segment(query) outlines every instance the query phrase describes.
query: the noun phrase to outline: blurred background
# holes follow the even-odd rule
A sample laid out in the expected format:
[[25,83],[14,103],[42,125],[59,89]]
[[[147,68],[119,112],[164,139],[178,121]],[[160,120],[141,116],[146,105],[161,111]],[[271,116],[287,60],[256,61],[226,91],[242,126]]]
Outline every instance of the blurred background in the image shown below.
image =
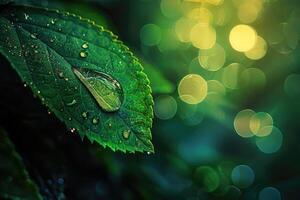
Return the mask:
[[[6,132],[20,155],[31,178],[37,185],[44,199],[84,199],[88,200],[109,199],[144,199],[233,200],[237,199],[254,200],[300,200],[300,145],[299,124],[300,102],[300,49],[298,43],[300,36],[300,2],[296,0],[97,0],[75,1],[41,1],[31,0],[28,4],[64,10],[93,20],[116,34],[139,58],[150,80],[155,103],[154,110],[155,115],[152,132],[155,154],[125,154],[107,149],[80,138],[78,134],[72,133],[32,96],[30,89],[25,88],[6,60],[1,55],[0,82],[0,124]],[[21,190],[17,184],[10,191]]]

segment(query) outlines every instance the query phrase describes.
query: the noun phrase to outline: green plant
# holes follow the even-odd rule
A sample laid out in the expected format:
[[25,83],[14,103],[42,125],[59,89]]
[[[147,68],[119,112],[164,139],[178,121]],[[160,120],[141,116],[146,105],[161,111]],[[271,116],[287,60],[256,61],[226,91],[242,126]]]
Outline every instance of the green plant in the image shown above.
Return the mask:
[[29,86],[33,92],[59,119],[63,121],[72,132],[77,131],[81,137],[86,136],[91,142],[95,141],[114,150],[126,152],[144,151],[153,152],[153,146],[151,142],[151,129],[153,116],[151,91],[147,77],[142,71],[142,67],[126,46],[121,43],[111,32],[105,30],[93,22],[69,13],[27,6],[2,3],[0,18],[0,32],[2,36],[0,40],[0,51],[10,62],[24,82],[25,86]]

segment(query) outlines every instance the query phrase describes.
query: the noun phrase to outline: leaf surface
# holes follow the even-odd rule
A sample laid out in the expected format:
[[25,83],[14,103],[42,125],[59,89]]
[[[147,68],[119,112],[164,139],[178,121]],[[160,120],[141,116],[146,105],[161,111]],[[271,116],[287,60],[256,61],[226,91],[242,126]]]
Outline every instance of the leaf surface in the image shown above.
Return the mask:
[[[76,130],[82,137],[87,136],[91,141],[95,141],[114,150],[129,151],[129,152],[144,151],[153,152],[153,146],[151,142],[151,131],[153,112],[152,108],[153,104],[148,78],[142,71],[141,65],[128,49],[111,33],[90,21],[71,14],[39,8],[11,5],[2,5],[0,19],[0,52],[4,54],[22,79],[51,111],[71,129]],[[106,109],[87,85],[74,73],[76,71],[89,71],[90,78],[97,82],[89,82],[102,99],[104,103],[108,103],[106,107],[118,105],[117,96],[107,93],[111,83],[119,84],[122,92],[121,104],[118,109]],[[93,74],[103,74],[111,79],[104,81]]]

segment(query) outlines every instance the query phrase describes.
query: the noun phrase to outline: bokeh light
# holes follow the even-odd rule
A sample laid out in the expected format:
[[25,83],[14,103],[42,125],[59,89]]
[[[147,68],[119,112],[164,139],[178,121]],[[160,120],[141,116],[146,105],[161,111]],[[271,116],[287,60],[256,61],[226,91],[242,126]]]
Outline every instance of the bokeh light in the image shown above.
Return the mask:
[[[272,129],[271,133],[268,136],[264,137],[257,137],[256,140],[256,144],[259,150],[267,154],[275,153],[276,152],[281,148],[283,140],[283,136],[281,132],[277,127],[273,126]],[[262,128],[262,132],[268,132],[271,127],[266,126]],[[267,130],[264,130],[265,129]]]
[[224,48],[220,45],[216,43],[211,49],[205,50],[201,50],[199,51],[199,55],[198,57],[200,65],[205,69],[209,71],[216,71],[223,67],[224,64],[226,59],[226,55]]
[[253,133],[257,136],[262,137],[267,136],[272,132],[273,126],[273,119],[271,115],[265,112],[258,112],[251,117],[250,122],[250,128]]
[[281,194],[278,189],[277,189],[273,187],[265,187],[267,188],[263,188],[260,192],[258,198],[260,200],[281,200]]
[[147,46],[153,46],[158,45],[161,39],[161,28],[158,26],[154,24],[147,24],[143,26],[140,31],[140,38],[142,43]]
[[238,6],[238,17],[242,23],[246,23],[246,24],[254,22],[257,18],[260,10],[262,6],[260,5],[262,4],[258,2],[260,1],[254,0],[249,0],[245,1]]
[[208,94],[212,93],[216,93],[220,95],[225,95],[226,93],[226,89],[223,85],[223,84],[216,80],[210,80],[208,81],[207,82],[208,90]]
[[244,67],[242,66],[238,63],[232,63],[223,69],[222,74],[222,82],[224,85],[226,87],[230,89],[237,89],[239,86],[239,84],[242,71],[243,73]]
[[259,89],[263,88],[265,86],[266,82],[266,76],[264,72],[260,69],[258,68],[254,68],[250,67],[252,68],[248,68],[243,71],[240,76],[240,83],[242,87],[248,89],[248,90],[253,89],[251,90]]
[[299,88],[300,84],[300,74],[290,74],[286,79],[284,83],[284,90],[287,95],[291,98],[300,98],[300,92]]
[[190,42],[190,32],[193,27],[195,24],[195,22],[194,21],[184,17],[178,20],[175,25],[175,31],[178,39],[182,42]]
[[207,24],[211,23],[213,19],[213,17],[212,13],[208,9],[204,7],[199,7],[201,8],[195,8],[193,9],[189,12],[188,12],[187,16],[188,18],[196,21],[200,23]]
[[216,41],[216,30],[209,24],[200,22],[193,27],[190,34],[190,39],[194,47],[201,49],[209,49],[213,47],[215,45]]
[[180,12],[180,0],[161,0],[160,6],[162,14],[166,17],[169,18],[174,18],[178,16]]
[[236,25],[231,31],[229,36],[229,40],[232,47],[237,51],[242,52],[246,52],[252,49],[255,45],[257,41],[257,34],[255,30],[250,26],[246,25]]
[[255,175],[253,171],[249,166],[245,165],[237,165],[232,171],[231,175],[231,179],[234,185],[238,186],[240,188],[246,188],[253,184],[255,177]]
[[205,98],[207,94],[207,84],[206,80],[201,77],[200,75],[194,74],[189,74],[181,79],[181,80],[178,87],[178,93],[181,100],[189,104],[197,104],[203,101]]
[[155,99],[154,110],[155,115],[160,119],[165,120],[170,119],[174,117],[177,111],[177,103],[175,99],[171,96],[167,95],[164,95],[160,96]]
[[267,48],[267,44],[266,42],[262,37],[258,36],[257,39],[257,41],[254,47],[248,51],[246,52],[245,53],[246,57],[248,57],[248,58],[253,60],[257,60],[261,59],[266,55],[268,47]]
[[244,109],[246,110],[243,110],[238,113],[237,114],[234,120],[234,128],[238,135],[239,135],[246,138],[248,137],[252,137],[254,135],[251,130],[250,127],[250,121],[252,117],[255,113],[253,110],[249,109]]

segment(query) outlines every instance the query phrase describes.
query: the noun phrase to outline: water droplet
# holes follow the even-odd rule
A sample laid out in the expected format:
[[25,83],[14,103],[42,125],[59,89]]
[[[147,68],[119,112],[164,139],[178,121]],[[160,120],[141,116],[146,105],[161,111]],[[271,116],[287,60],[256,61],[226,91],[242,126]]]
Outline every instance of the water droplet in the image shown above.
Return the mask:
[[24,16],[25,20],[28,20],[29,19],[29,15],[25,13],[24,12]]
[[147,152],[148,155],[152,154],[150,153],[152,152]]
[[74,128],[72,128],[70,129],[71,133],[73,133],[77,130]]
[[64,73],[63,72],[59,72],[58,74],[59,78],[64,78]]
[[67,119],[70,121],[72,121],[72,118],[70,117]]
[[98,122],[99,122],[97,118],[93,118],[92,121],[93,124],[98,124]]
[[55,24],[55,20],[53,19],[51,19],[51,24]]
[[88,54],[86,51],[81,51],[79,54],[81,58],[86,58]]
[[83,45],[82,43],[82,48],[87,49],[89,47],[88,44],[89,43],[84,43]]
[[65,104],[68,106],[72,106],[76,104],[78,102],[74,99],[70,102]]
[[124,139],[128,139],[130,135],[131,131],[129,130],[125,130],[124,132],[123,130],[123,135]]
[[87,112],[83,112],[82,115],[82,116],[85,120],[86,118],[87,120],[88,114]]
[[38,91],[36,92],[39,94],[42,92]]
[[27,85],[28,84],[24,83],[24,87],[27,87]]
[[29,36],[33,39],[36,39],[37,37],[37,35],[36,34],[32,34]]
[[79,79],[87,88],[91,93],[99,105],[104,111],[111,112],[118,111],[120,108],[122,104],[123,100],[123,91],[119,82],[107,74],[97,71],[91,69],[83,68],[73,68],[73,70],[75,74]]

